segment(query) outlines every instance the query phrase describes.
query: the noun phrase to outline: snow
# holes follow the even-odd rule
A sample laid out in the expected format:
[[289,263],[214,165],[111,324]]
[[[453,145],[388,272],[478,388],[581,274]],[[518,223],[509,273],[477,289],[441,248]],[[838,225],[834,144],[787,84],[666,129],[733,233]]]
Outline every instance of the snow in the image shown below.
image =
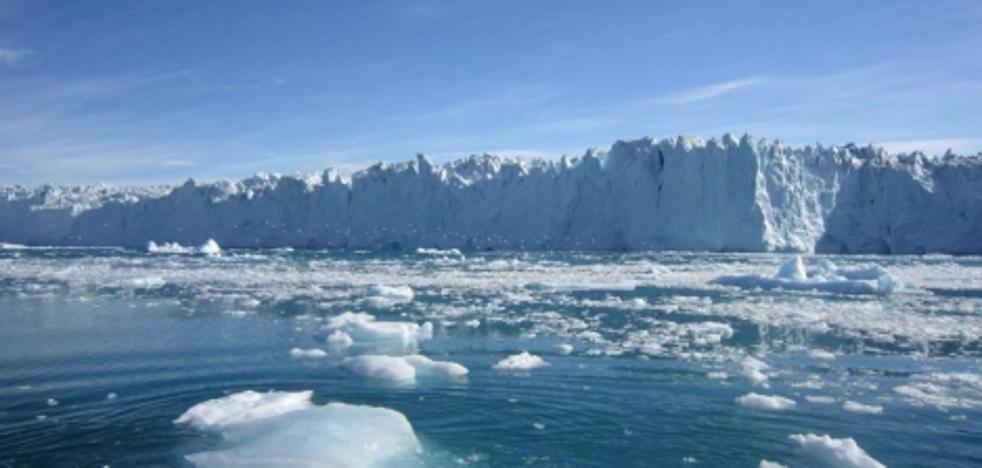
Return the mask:
[[930,158],[919,153],[892,155],[875,146],[813,146],[794,149],[780,142],[728,135],[710,140],[679,136],[656,141],[649,138],[614,143],[608,151],[590,150],[580,157],[558,161],[513,159],[490,155],[476,155],[437,166],[423,155],[410,162],[374,165],[345,177],[332,170],[307,176],[261,175],[238,181],[190,182],[174,187],[117,188],[104,186],[0,187],[0,241],[28,245],[110,245],[141,248],[154,238],[182,245],[199,245],[209,238],[230,247],[309,247],[422,249],[420,253],[466,251],[493,249],[783,251],[842,253],[981,253],[978,233],[982,231],[982,160],[972,157]]
[[526,350],[521,353],[509,356],[501,360],[492,367],[497,370],[530,370],[551,365],[539,356],[530,354]]
[[736,400],[740,405],[752,408],[775,411],[793,409],[796,405],[795,401],[787,398],[776,395],[765,395],[754,393],[750,393],[739,397]]
[[798,444],[803,454],[821,466],[841,468],[884,468],[885,466],[870,456],[851,438],[833,438],[827,435],[810,434],[793,434],[789,438]]
[[353,373],[365,378],[396,384],[409,384],[417,382],[417,379],[458,379],[464,377],[468,374],[468,368],[456,363],[447,361],[434,361],[420,354],[405,356],[369,355],[363,355],[345,358],[341,363],[341,367]]
[[714,279],[713,283],[747,289],[759,289],[810,290],[846,294],[889,294],[903,289],[903,284],[879,265],[869,265],[850,268],[840,268],[828,260],[820,261],[810,269],[806,269],[801,256],[796,256],[782,265],[774,276],[753,275],[725,275]]
[[843,410],[856,413],[871,415],[875,415],[882,414],[883,410],[883,407],[879,405],[869,405],[849,400],[846,400],[842,406]]
[[327,352],[321,349],[316,348],[306,349],[296,348],[292,348],[289,353],[291,357],[302,359],[319,359],[327,357]]
[[204,431],[220,433],[226,442],[221,449],[188,455],[187,459],[199,467],[302,467],[377,466],[383,464],[398,464],[416,459],[420,446],[411,425],[404,415],[391,409],[335,403],[317,407],[310,402],[312,391],[261,393],[246,391],[196,404],[175,421]]

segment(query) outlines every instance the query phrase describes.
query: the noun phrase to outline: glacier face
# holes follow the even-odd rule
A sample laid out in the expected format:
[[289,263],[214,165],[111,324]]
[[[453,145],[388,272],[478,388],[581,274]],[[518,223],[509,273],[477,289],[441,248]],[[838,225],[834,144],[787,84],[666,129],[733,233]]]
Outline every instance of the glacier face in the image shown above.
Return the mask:
[[615,144],[606,152],[590,150],[581,157],[550,161],[474,156],[437,166],[422,155],[410,163],[378,164],[345,177],[332,169],[313,176],[261,175],[240,181],[133,189],[105,187],[0,188],[0,241],[20,244],[146,247],[149,241],[198,245],[212,237],[225,247],[268,247],[520,249],[774,251],[857,253],[982,253],[982,158],[950,155],[935,159],[919,153],[892,155],[874,146],[792,148],[778,142],[728,136],[707,141],[682,136],[658,141],[648,138]]

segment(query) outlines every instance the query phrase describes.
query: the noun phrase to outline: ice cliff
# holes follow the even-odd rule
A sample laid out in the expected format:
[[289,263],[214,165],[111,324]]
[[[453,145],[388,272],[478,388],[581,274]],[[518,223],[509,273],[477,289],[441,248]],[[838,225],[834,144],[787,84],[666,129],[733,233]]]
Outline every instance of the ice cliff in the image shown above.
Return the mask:
[[261,175],[243,180],[202,184],[189,181],[181,186],[126,189],[107,187],[10,187],[0,189],[0,241],[36,245],[112,245],[145,248],[150,241],[198,245],[212,238],[224,247],[268,247],[526,249],[669,249],[725,251],[806,251],[856,253],[982,253],[982,156],[930,157],[920,153],[892,155],[875,146],[791,148],[780,142],[728,136],[707,141],[683,136],[661,140],[618,141],[607,152],[589,150],[581,157],[551,161],[512,159],[489,155],[473,156],[438,166],[422,155],[412,162],[376,165],[347,176],[331,170],[312,176]]

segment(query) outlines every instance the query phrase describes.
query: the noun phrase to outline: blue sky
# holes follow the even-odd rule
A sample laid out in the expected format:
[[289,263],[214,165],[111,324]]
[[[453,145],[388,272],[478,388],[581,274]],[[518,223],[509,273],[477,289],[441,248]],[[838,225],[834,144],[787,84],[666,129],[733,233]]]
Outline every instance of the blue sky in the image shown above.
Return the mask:
[[881,143],[893,150],[957,151],[974,154],[982,149],[982,1],[723,1],[719,2],[463,0],[455,1],[206,1],[0,1],[0,183],[149,183],[245,176],[261,171],[288,173],[335,167],[351,169],[379,161],[407,160],[420,151],[441,161],[481,151],[536,156],[580,155],[589,146],[607,147],[615,140],[690,134],[707,138],[729,132],[783,140],[793,144]]

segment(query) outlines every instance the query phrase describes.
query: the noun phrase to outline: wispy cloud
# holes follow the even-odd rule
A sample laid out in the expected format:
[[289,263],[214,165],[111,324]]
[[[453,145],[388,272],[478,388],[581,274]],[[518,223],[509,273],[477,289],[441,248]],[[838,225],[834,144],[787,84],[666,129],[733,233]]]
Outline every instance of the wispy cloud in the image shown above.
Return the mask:
[[658,104],[683,105],[712,99],[718,97],[743,89],[761,84],[765,82],[767,78],[763,76],[753,76],[747,78],[736,80],[695,87],[658,96],[652,100]]
[[33,51],[28,49],[8,48],[0,47],[0,64],[7,66],[13,66],[33,54]]

